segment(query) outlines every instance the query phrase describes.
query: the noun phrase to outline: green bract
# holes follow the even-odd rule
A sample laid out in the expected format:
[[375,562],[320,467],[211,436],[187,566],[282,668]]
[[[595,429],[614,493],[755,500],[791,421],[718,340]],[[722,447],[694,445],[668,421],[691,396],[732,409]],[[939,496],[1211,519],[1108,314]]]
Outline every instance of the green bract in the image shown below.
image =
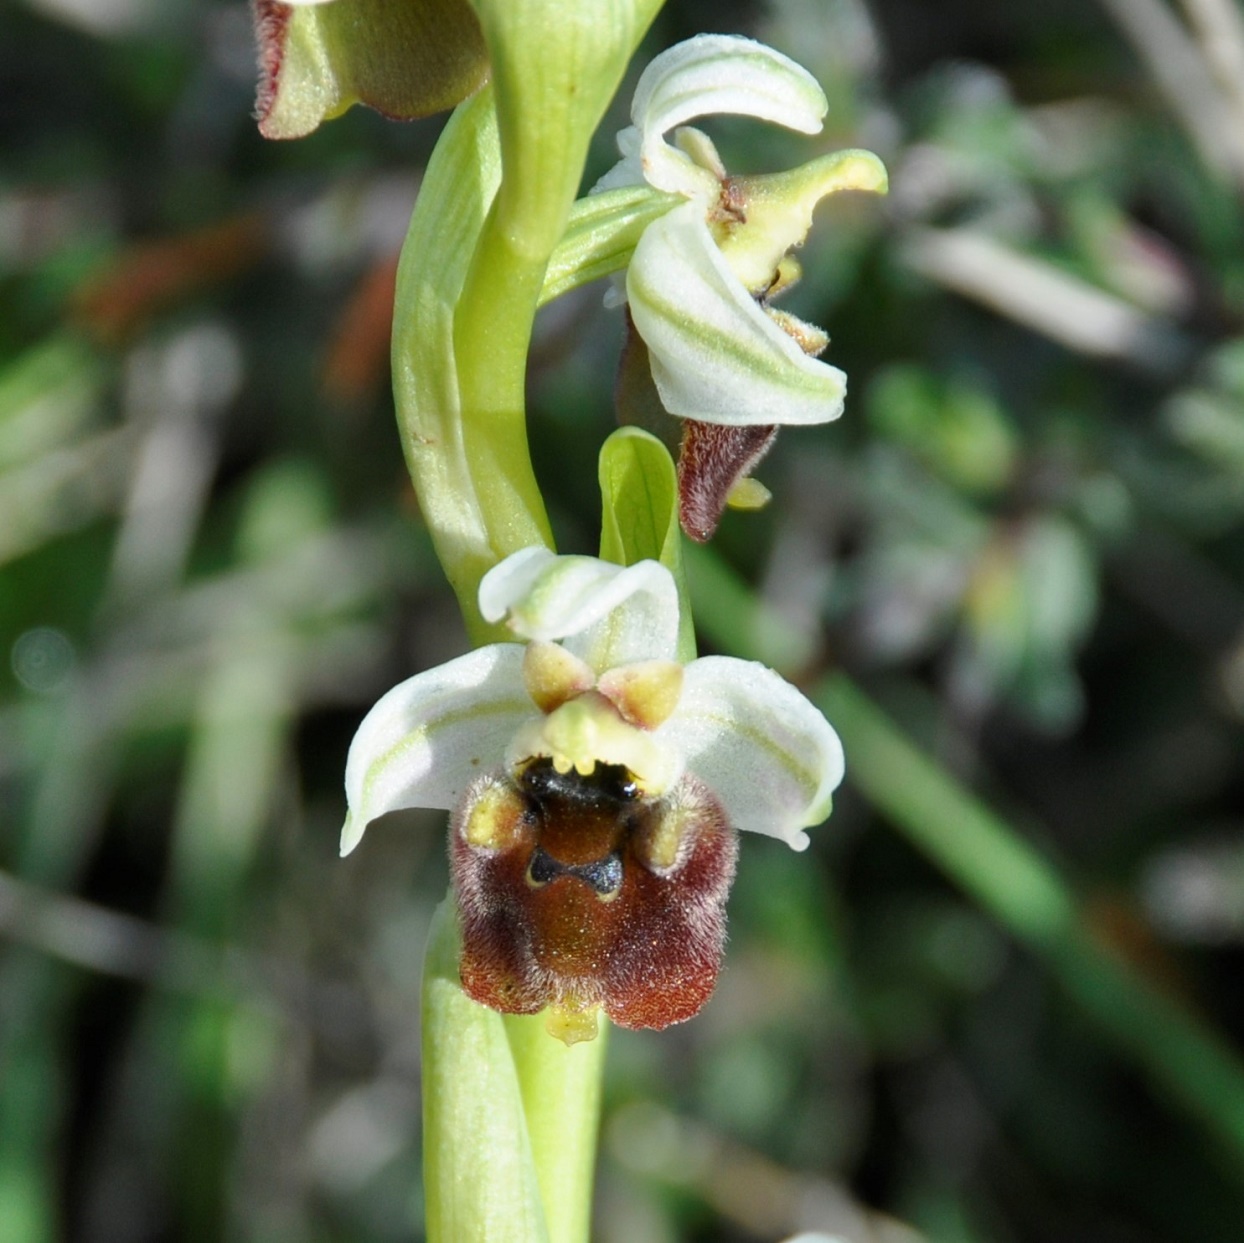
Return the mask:
[[393,357],[399,420],[425,518],[476,642],[495,636],[477,612],[477,583],[490,566],[521,547],[552,542],[540,492],[532,474],[526,442],[525,389],[528,344],[549,260],[566,227],[591,137],[656,7],[656,0],[619,0],[593,6],[590,13],[563,0],[518,4],[506,1],[477,5],[493,68],[493,83],[455,115],[429,164],[399,270]]
[[449,109],[479,87],[488,73],[488,58],[478,22],[467,0],[332,0],[331,4],[304,0],[255,0],[256,25],[260,43],[261,73],[256,110],[261,132],[268,138],[302,137],[359,101],[393,118],[410,119]]
[[687,664],[696,654],[694,627],[682,560],[682,548],[678,520],[678,495],[675,468],[668,451],[656,438],[636,427],[622,427],[607,439],[600,453],[598,476],[603,504],[600,555],[606,561],[626,566],[648,558],[658,561],[672,574],[679,591],[679,630],[676,658]]

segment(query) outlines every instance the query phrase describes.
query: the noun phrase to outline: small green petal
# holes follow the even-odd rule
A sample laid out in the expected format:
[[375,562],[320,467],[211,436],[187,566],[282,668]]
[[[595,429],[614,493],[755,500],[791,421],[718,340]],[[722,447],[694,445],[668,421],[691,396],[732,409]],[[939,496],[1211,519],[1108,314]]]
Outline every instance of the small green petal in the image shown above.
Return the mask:
[[646,185],[638,185],[591,195],[575,202],[565,231],[548,264],[540,297],[541,305],[592,281],[626,268],[645,227],[683,201],[679,196],[665,194]]
[[631,565],[646,559],[658,560],[672,575],[679,591],[679,631],[677,656],[685,664],[696,655],[694,627],[682,559],[682,551],[678,515],[678,486],[674,464],[667,448],[655,437],[637,427],[622,427],[613,432],[601,448],[598,471],[602,500],[601,557],[621,565]]
[[731,268],[748,290],[757,296],[771,287],[779,264],[788,251],[802,244],[811,227],[814,208],[826,195],[845,190],[885,193],[888,185],[886,171],[880,160],[868,151],[848,150],[830,154],[787,172],[735,179],[734,189],[746,218],[741,224],[723,226],[716,239]]

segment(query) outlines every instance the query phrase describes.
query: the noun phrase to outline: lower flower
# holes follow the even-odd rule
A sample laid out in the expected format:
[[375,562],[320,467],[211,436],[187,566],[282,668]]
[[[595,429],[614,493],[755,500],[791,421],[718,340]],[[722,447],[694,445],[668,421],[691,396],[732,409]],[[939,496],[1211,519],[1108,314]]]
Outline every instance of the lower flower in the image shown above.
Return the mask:
[[507,622],[528,644],[494,644],[410,679],[389,692],[367,715],[351,747],[346,783],[350,810],[342,840],[343,854],[355,848],[368,822],[390,810],[418,806],[452,809],[450,866],[462,922],[462,987],[474,1000],[510,1014],[550,1010],[549,1029],[568,1042],[593,1036],[598,1011],[625,1027],[661,1027],[693,1017],[713,991],[724,947],[726,898],[734,875],[738,828],[780,836],[798,850],[808,845],[804,827],[824,820],[843,770],[841,744],[827,722],[801,694],[764,665],[718,656],[677,664],[678,594],[669,571],[651,560],[625,568],[589,558],[557,556],[531,547],[505,559],[481,583],[480,608],[487,620]]

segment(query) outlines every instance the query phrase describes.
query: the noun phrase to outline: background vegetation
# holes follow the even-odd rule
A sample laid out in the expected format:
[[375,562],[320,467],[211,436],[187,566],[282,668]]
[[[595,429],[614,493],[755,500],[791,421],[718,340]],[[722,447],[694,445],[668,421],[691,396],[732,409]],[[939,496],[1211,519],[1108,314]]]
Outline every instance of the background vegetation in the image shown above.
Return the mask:
[[[1238,1240],[1244,1203],[1244,989],[1244,765],[1244,16],[1234,0],[1063,0],[1031,6],[906,0],[683,0],[658,19],[651,50],[704,29],[751,33],[792,54],[825,84],[833,105],[825,138],[808,143],[744,124],[715,131],[734,169],[777,169],[841,145],[874,148],[892,169],[892,196],[824,205],[790,307],[828,328],[852,391],[839,424],[787,432],[759,473],[778,498],[765,514],[728,516],[711,552],[692,561],[703,646],[762,656],[822,695],[847,738],[848,784],[807,856],[765,839],[744,841],[726,972],[710,1008],[683,1029],[612,1036],[600,1183],[600,1243],[778,1240],[802,1227],[865,1243],[1214,1243]],[[0,0],[0,1142],[0,1241],[406,1240],[420,1236],[418,980],[425,928],[446,884],[441,816],[390,817],[346,863],[336,859],[344,754],[359,717],[386,687],[466,646],[405,477],[386,384],[394,260],[439,122],[399,126],[358,110],[299,143],[265,144],[254,131],[249,16],[241,0]],[[530,372],[536,460],[564,550],[593,551],[597,532],[594,451],[607,431],[619,325],[592,288],[546,309]],[[607,124],[588,180],[613,161]],[[903,734],[936,760],[930,769],[901,749]]]

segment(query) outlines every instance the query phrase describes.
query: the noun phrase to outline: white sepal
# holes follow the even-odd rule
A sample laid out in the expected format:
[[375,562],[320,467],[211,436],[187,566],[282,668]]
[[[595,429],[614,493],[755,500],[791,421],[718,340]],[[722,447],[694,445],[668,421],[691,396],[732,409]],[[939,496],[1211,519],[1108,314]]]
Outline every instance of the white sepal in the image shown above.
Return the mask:
[[501,765],[509,742],[526,722],[539,714],[525,688],[522,676],[523,644],[494,644],[474,651],[401,682],[378,701],[363,720],[351,744],[346,770],[347,818],[341,841],[342,856],[354,850],[369,823],[387,812],[412,807],[451,809],[458,803],[467,785],[483,772]]
[[481,614],[490,623],[505,619],[510,629],[525,639],[548,641],[565,639],[565,647],[588,662],[598,673],[615,666],[648,659],[672,659],[676,652],[679,614],[677,590],[670,572],[654,560],[623,567],[591,557],[558,556],[540,547],[521,550],[494,567],[481,581],[479,597]]
[[687,771],[702,780],[721,802],[734,828],[777,836],[799,851],[808,846],[805,828],[820,823],[830,813],[833,791],[843,779],[844,761],[841,743],[831,726],[806,697],[765,665],[727,657],[704,657],[686,666],[683,693],[674,715],[657,731],[657,738],[681,750]]
[[695,118],[713,114],[749,116],[807,134],[817,133],[829,105],[817,81],[803,68],[768,46],[739,36],[702,35],[683,42],[658,55],[639,78],[632,104],[632,121],[642,137],[640,156],[644,178],[658,189],[700,197],[717,194],[718,180],[665,141],[665,134]]
[[710,236],[701,206],[691,201],[655,221],[644,231],[627,272],[627,296],[636,328],[648,347],[653,377],[664,408],[676,416],[729,425],[816,424],[831,421],[841,415],[846,387],[845,373],[804,353],[793,338],[780,329],[745,289]]

